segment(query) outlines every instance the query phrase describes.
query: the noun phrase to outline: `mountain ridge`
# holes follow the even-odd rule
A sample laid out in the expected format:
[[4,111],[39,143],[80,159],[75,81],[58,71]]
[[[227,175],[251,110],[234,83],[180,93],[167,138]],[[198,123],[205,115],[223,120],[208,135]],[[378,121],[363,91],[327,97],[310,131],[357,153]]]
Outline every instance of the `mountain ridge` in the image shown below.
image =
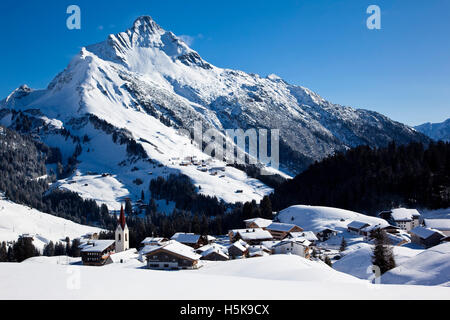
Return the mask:
[[[327,101],[309,89],[290,84],[276,76],[263,77],[241,71],[215,67],[202,59],[199,54],[171,32],[163,30],[151,17],[143,16],[135,20],[133,26],[124,32],[110,36],[105,41],[82,48],[79,54],[73,58],[66,69],[54,78],[46,90],[34,90],[22,85],[0,103],[0,123],[7,126],[17,126],[17,114],[26,114],[31,120],[30,132],[50,146],[62,148],[63,158],[68,159],[76,153],[79,164],[75,173],[82,175],[89,171],[109,170],[122,173],[123,190],[115,195],[138,195],[144,187],[132,185],[139,176],[124,170],[137,165],[158,174],[181,172],[192,178],[202,191],[228,201],[257,200],[272,190],[236,170],[227,174],[227,184],[233,184],[232,191],[219,190],[216,186],[224,181],[209,177],[200,179],[196,169],[179,167],[173,159],[191,156],[208,159],[189,138],[179,134],[179,129],[191,129],[199,121],[204,129],[213,128],[224,134],[225,129],[247,128],[280,129],[280,169],[289,174],[301,172],[314,162],[334,153],[359,145],[384,146],[393,140],[402,145],[412,141],[429,142],[428,138],[407,126],[391,120],[376,112],[337,105]],[[66,143],[58,132],[64,129],[80,139],[87,135],[89,141]],[[86,115],[100,119],[109,130],[99,130],[99,125],[86,120]],[[122,142],[127,144],[126,150],[141,148],[144,152],[124,156]],[[123,138],[119,143],[105,136],[118,131]],[[246,197],[238,197],[234,192],[249,187]],[[155,163],[168,168],[155,171]],[[103,153],[114,153],[117,157],[99,154],[99,149]],[[113,158],[115,165],[109,164]]]

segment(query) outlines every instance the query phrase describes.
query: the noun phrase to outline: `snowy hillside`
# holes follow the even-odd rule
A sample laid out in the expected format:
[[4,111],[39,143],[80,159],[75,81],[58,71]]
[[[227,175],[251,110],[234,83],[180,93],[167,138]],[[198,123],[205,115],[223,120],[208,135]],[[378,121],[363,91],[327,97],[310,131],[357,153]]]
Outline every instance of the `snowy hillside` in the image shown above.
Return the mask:
[[283,210],[279,213],[277,217],[280,222],[294,224],[303,228],[304,230],[317,232],[324,228],[331,228],[339,231],[343,231],[347,229],[347,225],[354,220],[374,225],[378,224],[383,225],[389,224],[383,219],[369,216],[355,212],[341,209],[328,207],[320,207],[301,205],[297,206],[293,206]]
[[35,236],[33,243],[38,249],[42,249],[49,241],[57,242],[69,237],[71,240],[86,234],[100,231],[101,229],[77,224],[68,220],[38,211],[6,200],[0,199],[0,242],[5,241],[16,241],[21,234],[30,234]]
[[[369,276],[368,269],[372,264],[373,249],[375,245],[361,242],[350,246],[341,254],[344,256],[333,264],[333,268],[338,271],[346,273],[362,279],[368,279]],[[394,256],[397,266],[401,265],[407,262],[412,258],[423,252],[423,250],[415,248],[411,248],[406,246],[394,246],[393,249]]]
[[416,130],[424,134],[437,141],[438,140],[447,141],[445,142],[450,142],[450,118],[440,123],[426,123],[415,127]]
[[[183,128],[192,131],[195,122],[201,122],[203,129],[215,128],[223,134],[225,129],[267,128],[280,130],[281,168],[292,174],[302,170],[310,163],[338,150],[362,144],[381,146],[394,139],[398,144],[413,141],[427,141],[426,137],[412,129],[374,112],[335,105],[327,101],[308,89],[290,84],[273,75],[266,77],[216,67],[206,62],[179,38],[159,26],[149,17],[139,17],[131,28],[117,35],[110,35],[106,41],[85,47],[49,85],[47,89],[37,91],[23,85],[0,102],[0,124],[14,127],[25,122],[21,128],[52,147],[60,147],[64,161],[72,157],[77,158],[79,175],[60,182],[59,186],[79,192],[84,197],[104,200],[113,210],[118,208],[118,199],[128,195],[136,201],[143,189],[147,194],[149,179],[171,173],[183,173],[192,178],[204,194],[215,195],[228,202],[258,200],[271,191],[267,186],[235,169],[227,168],[223,176],[199,171],[196,165],[181,166],[185,156],[196,156],[199,161],[209,159],[196,144],[178,130]],[[223,162],[209,164],[208,169],[225,166]],[[111,173],[108,179],[98,178],[101,173]]]
[[450,287],[450,243],[444,243],[426,250],[397,267],[389,271],[381,277],[382,283],[391,284],[399,284],[422,285],[426,286],[441,285]]
[[[0,299],[168,299],[172,300],[221,299],[249,299],[253,300],[266,299],[441,299],[448,297],[450,288],[392,285],[371,285],[367,282],[329,269],[325,270],[322,264],[308,262],[301,257],[280,255],[226,262],[222,262],[223,266],[211,265],[197,271],[187,271],[171,272],[140,269],[139,261],[105,266],[100,268],[75,265],[63,265],[64,261],[57,257],[44,259],[40,258],[18,264],[8,263],[0,263]],[[326,275],[324,279],[320,279],[320,274]],[[111,281],[111,279],[121,279],[121,281]],[[327,280],[331,274],[332,281]],[[129,290],[131,285],[134,290]]]

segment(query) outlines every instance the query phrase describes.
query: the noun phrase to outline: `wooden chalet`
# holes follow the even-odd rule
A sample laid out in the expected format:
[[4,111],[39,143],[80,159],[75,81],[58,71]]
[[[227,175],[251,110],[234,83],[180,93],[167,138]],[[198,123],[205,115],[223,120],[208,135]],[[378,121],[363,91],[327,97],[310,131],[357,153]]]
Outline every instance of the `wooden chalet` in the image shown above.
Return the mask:
[[83,243],[79,246],[81,254],[83,265],[94,266],[100,266],[104,265],[112,253],[113,254],[115,251],[115,240],[90,240]]
[[238,240],[228,247],[228,254],[231,260],[232,259],[239,259],[246,258],[248,254],[249,250],[249,246],[246,242],[242,240]]
[[257,228],[261,228],[263,229],[270,225],[272,222],[272,220],[265,219],[261,218],[254,218],[245,220],[244,221],[246,228],[250,229]]
[[355,234],[362,234],[362,229],[363,229],[370,226],[370,224],[364,222],[358,221],[353,221],[347,225],[347,228],[348,232]]
[[411,235],[411,242],[419,245],[425,248],[429,248],[438,245],[445,236],[444,234],[437,230],[427,228],[420,226],[417,227],[410,231]]
[[338,233],[338,231],[331,228],[325,228],[316,233],[316,237],[321,241],[326,241],[330,239],[332,237],[337,235]]
[[270,232],[273,238],[277,240],[282,240],[289,236],[290,233],[295,232],[304,232],[303,228],[300,227],[296,225],[292,224],[280,223],[274,222],[265,228],[265,229]]
[[229,260],[228,251],[225,247],[214,245],[210,245],[209,248],[201,253],[201,260],[216,261],[225,261]]
[[[155,246],[149,246],[143,249],[144,250],[141,254],[146,257],[147,263],[147,268],[151,269],[162,270],[196,269],[200,267],[199,261],[201,256],[193,251],[193,248],[173,240],[171,240],[161,246],[153,247]],[[147,251],[146,248],[150,248]]]
[[178,242],[196,249],[209,243],[207,237],[191,233],[175,233],[171,238],[171,240],[174,240]]
[[261,243],[261,242],[273,240],[273,236],[272,235],[269,231],[258,228],[253,228],[255,229],[241,229],[231,230],[228,235],[231,242],[235,242],[239,240],[242,240],[251,245],[256,245]]

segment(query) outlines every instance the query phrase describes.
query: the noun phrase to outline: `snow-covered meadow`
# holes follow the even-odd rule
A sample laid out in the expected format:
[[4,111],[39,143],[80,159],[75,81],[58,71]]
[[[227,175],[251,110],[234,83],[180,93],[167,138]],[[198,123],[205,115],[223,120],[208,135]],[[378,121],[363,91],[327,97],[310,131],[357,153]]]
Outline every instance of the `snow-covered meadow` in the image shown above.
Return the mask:
[[205,299],[209,300],[226,299],[248,299],[252,300],[265,299],[281,300],[316,299],[448,299],[450,295],[450,288],[438,286],[434,287],[399,285],[374,285],[346,274],[338,272],[319,262],[313,262],[294,255],[276,255],[268,257],[209,263],[197,271],[158,271],[143,269],[143,264],[136,259],[124,264],[114,264],[101,267],[87,267],[61,257],[44,258],[44,257],[32,258],[20,264],[6,263],[0,264],[0,299],[149,299],[190,300]]

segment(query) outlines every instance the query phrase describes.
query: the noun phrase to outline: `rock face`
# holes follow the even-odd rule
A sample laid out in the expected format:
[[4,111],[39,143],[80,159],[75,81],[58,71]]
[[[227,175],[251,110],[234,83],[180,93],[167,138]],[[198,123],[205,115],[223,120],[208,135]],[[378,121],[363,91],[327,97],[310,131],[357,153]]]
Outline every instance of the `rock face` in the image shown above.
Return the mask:
[[[240,71],[218,68],[203,60],[198,53],[188,47],[180,38],[162,28],[148,16],[137,18],[132,27],[124,32],[109,36],[106,41],[86,47],[71,61],[67,68],[54,79],[45,90],[33,90],[24,85],[0,102],[0,124],[17,127],[17,121],[27,117],[26,128],[50,145],[61,148],[66,159],[76,153],[79,162],[84,163],[86,170],[100,169],[99,159],[112,161],[111,157],[104,159],[104,155],[96,156],[100,151],[107,154],[120,145],[126,144],[128,155],[127,161],[140,161],[147,156],[167,167],[171,157],[177,156],[190,140],[177,134],[177,129],[184,128],[192,130],[195,122],[200,121],[204,128],[214,128],[218,130],[260,128],[280,130],[280,161],[282,170],[293,175],[303,170],[312,162],[320,159],[336,151],[363,144],[374,146],[383,146],[393,140],[400,144],[416,141],[428,142],[428,138],[411,128],[372,111],[355,109],[334,104],[325,100],[307,88],[290,84],[275,75],[265,77]],[[94,141],[83,140],[84,136],[96,136],[101,134],[114,136],[113,144],[105,151],[105,141],[94,147]],[[104,165],[106,169],[114,170],[114,166]]]
[[434,140],[440,140],[448,142],[450,142],[450,118],[440,123],[426,123],[415,127],[416,130],[426,135]]

